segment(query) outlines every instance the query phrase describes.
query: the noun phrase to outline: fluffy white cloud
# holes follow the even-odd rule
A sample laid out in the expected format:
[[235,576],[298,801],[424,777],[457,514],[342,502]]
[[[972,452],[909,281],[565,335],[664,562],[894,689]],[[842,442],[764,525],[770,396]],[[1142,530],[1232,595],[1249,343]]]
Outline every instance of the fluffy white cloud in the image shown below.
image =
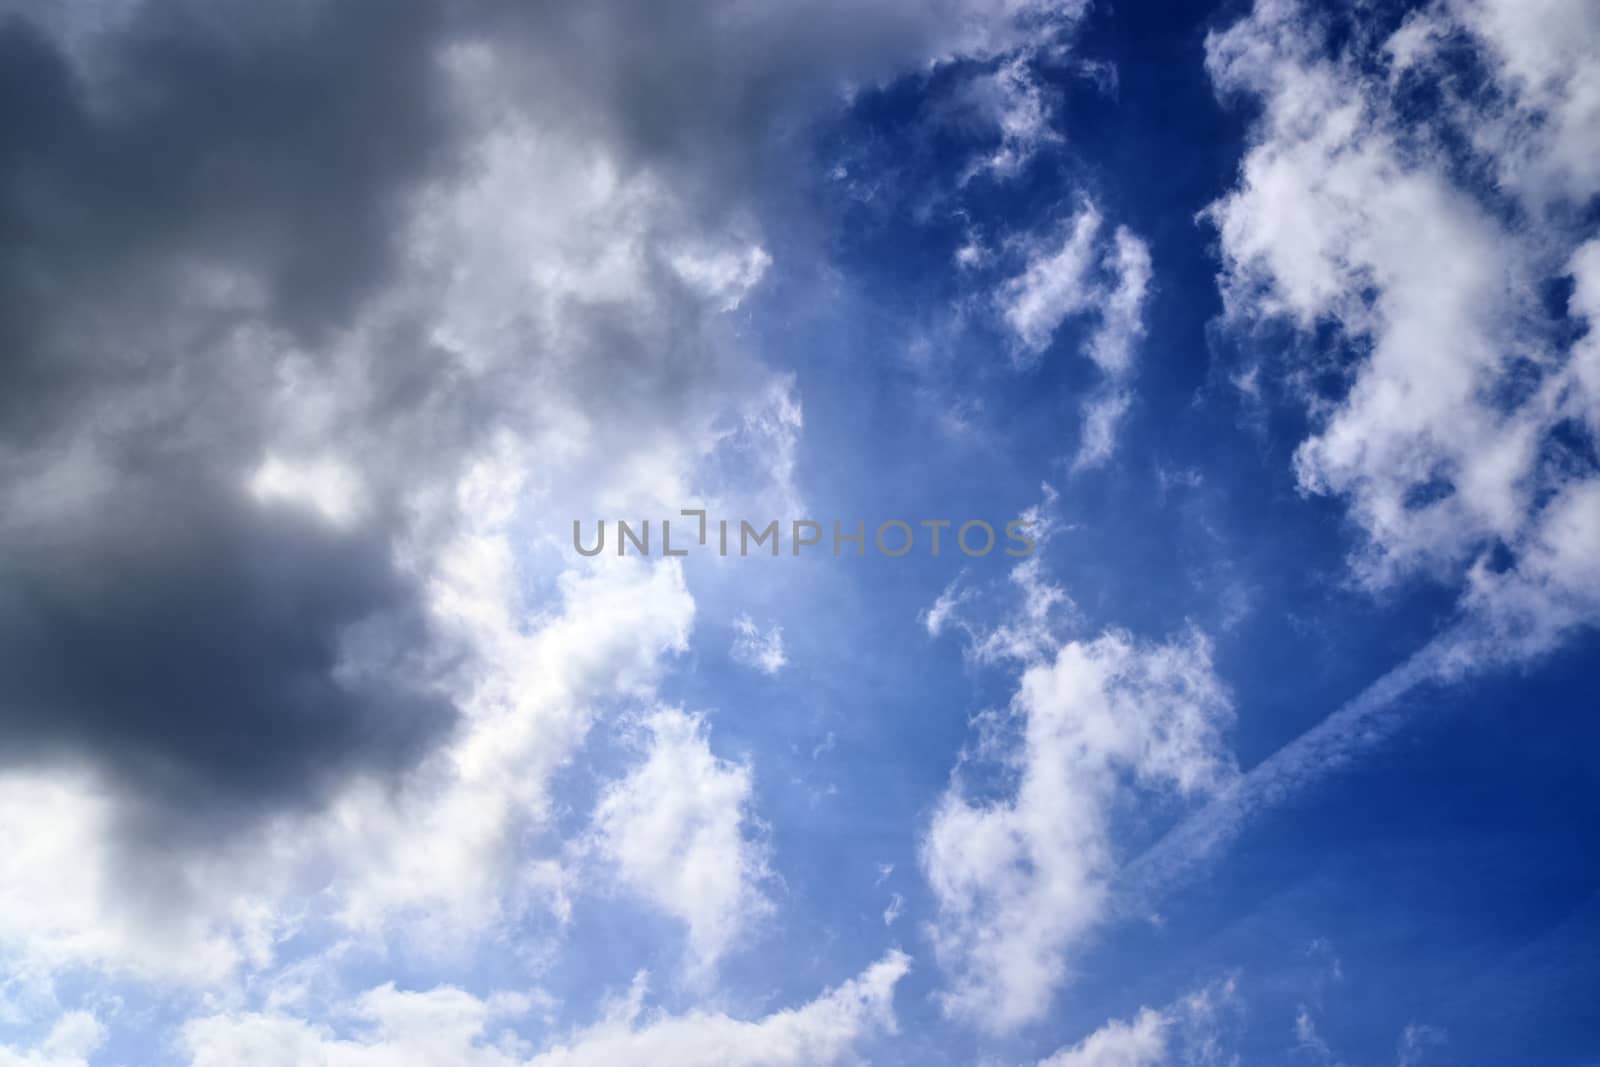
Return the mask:
[[[645,700],[666,656],[685,647],[694,608],[678,566],[609,560],[574,568],[529,516],[559,507],[565,517],[619,505],[677,505],[724,433],[715,421],[765,410],[773,379],[736,351],[719,324],[734,282],[755,283],[765,253],[724,225],[689,226],[683,203],[649,172],[623,173],[605,143],[580,144],[577,130],[530,113],[509,83],[516,45],[453,44],[440,58],[463,137],[477,145],[470,174],[431,183],[398,222],[396,263],[385,287],[314,352],[271,322],[251,280],[175,296],[173,314],[223,312],[244,324],[214,340],[206,359],[218,368],[267,367],[228,417],[257,440],[210,450],[242,459],[236,482],[250,491],[240,526],[290,520],[294,512],[373,536],[363,547],[418,599],[430,640],[401,665],[385,660],[383,630],[355,625],[342,632],[337,679],[395,676],[446,702],[459,716],[447,739],[401,777],[354,773],[259,819],[253,832],[220,843],[150,819],[92,767],[66,773],[8,769],[0,780],[0,832],[12,843],[0,937],[44,966],[80,963],[215,981],[239,963],[264,966],[284,934],[326,907],[355,930],[404,934],[428,945],[480,932],[559,883],[546,857],[517,855],[521,832],[543,824],[550,782],[607,704]],[[28,469],[6,522],[21,530],[74,521],[102,506],[106,432]],[[168,391],[184,377],[174,371],[138,385],[151,410],[229,411],[226,396],[188,405]],[[696,358],[630,362],[635,392],[623,396],[605,365],[634,352],[680,346]],[[140,396],[101,397],[119,427],[148,417]],[[698,265],[682,282],[663,281],[663,264]],[[24,798],[60,795],[47,821]],[[733,259],[753,265],[734,279],[710,269]],[[173,327],[129,325],[148,344]],[[211,806],[199,803],[174,818],[204,820]],[[537,202],[562,202],[562,213],[530,209]],[[154,839],[151,863],[133,855]]]
[[1229,779],[1233,766],[1221,747],[1220,732],[1232,713],[1229,699],[1212,670],[1208,645],[1198,636],[1167,645],[1145,645],[1114,631],[1089,642],[1068,641],[1051,657],[1026,668],[1011,706],[1019,737],[1006,750],[1006,765],[1016,784],[1011,796],[996,800],[973,799],[958,781],[941,799],[921,847],[923,867],[940,909],[930,931],[951,983],[942,1000],[948,1013],[1002,1032],[1041,1017],[1067,976],[1071,943],[1104,916],[1117,859],[1111,838],[1112,807],[1121,795],[1134,790],[1172,791],[1186,796],[1213,790]]
[[614,1006],[602,1021],[542,1050],[535,1050],[503,1025],[523,1007],[522,997],[506,996],[482,999],[452,988],[406,993],[388,985],[367,992],[352,1005],[348,1015],[363,1025],[348,1036],[287,1015],[254,1013],[217,1014],[194,1019],[183,1027],[182,1040],[191,1067],[306,1067],[413,1067],[628,1067],[644,1063],[669,1067],[817,1067],[841,1061],[860,1038],[894,1028],[893,990],[910,965],[905,956],[893,952],[858,976],[807,1004],[748,1022],[704,1011],[681,1015],[647,1015],[642,1009],[643,984],[637,981],[629,999]]
[[[1578,283],[1569,311],[1594,325],[1592,250],[1579,246],[1574,214],[1600,187],[1594,144],[1600,141],[1599,13],[1584,5],[1445,0],[1415,15],[1386,43],[1359,32],[1333,52],[1326,16],[1292,0],[1259,0],[1249,18],[1207,40],[1208,66],[1221,91],[1253,94],[1265,105],[1236,189],[1210,209],[1225,253],[1224,294],[1234,320],[1282,319],[1307,332],[1331,323],[1359,355],[1334,391],[1313,385],[1330,368],[1290,357],[1285,376],[1313,415],[1314,429],[1295,454],[1301,487],[1346,498],[1363,541],[1353,563],[1359,580],[1378,588],[1417,572],[1468,585],[1466,604],[1525,652],[1547,647],[1567,626],[1594,619],[1593,578],[1600,551],[1570,533],[1590,520],[1587,501],[1598,476],[1591,461],[1562,438],[1600,433],[1594,405],[1593,337],[1565,347],[1541,307],[1540,286],[1568,275]],[[1439,51],[1447,40],[1473,47],[1489,75],[1491,92],[1464,92]],[[1444,101],[1425,115],[1400,101],[1418,81]],[[1495,174],[1513,206],[1460,177],[1476,168]],[[1549,613],[1527,610],[1536,599],[1551,604]]]
[[503,535],[463,543],[459,587],[447,584],[437,591],[444,598],[461,592],[462,625],[476,628],[476,645],[488,661],[463,700],[471,723],[458,740],[423,767],[412,789],[397,795],[354,789],[322,819],[329,852],[344,857],[338,883],[331,887],[344,921],[358,928],[380,928],[392,918],[404,918],[415,934],[431,928],[444,935],[469,934],[516,911],[543,884],[538,856],[519,856],[513,846],[521,832],[540,827],[548,811],[550,779],[583,741],[602,701],[647,701],[668,656],[686,648],[694,607],[677,566],[616,559],[589,574],[566,572],[559,581],[561,611],[529,633],[521,623],[512,590],[511,548]]
[[1503,185],[1532,207],[1543,209],[1565,202],[1583,204],[1600,185],[1600,166],[1593,147],[1600,139],[1600,69],[1593,60],[1600,43],[1600,25],[1589,7],[1552,0],[1439,0],[1413,15],[1386,45],[1398,77],[1431,64],[1456,35],[1469,35],[1504,95],[1493,103],[1469,99],[1460,102],[1458,118],[1480,152],[1488,158]]
[[1167,1048],[1166,1019],[1158,1012],[1145,1007],[1131,1022],[1111,1021],[1076,1045],[1060,1051],[1041,1062],[1040,1067],[1156,1067],[1166,1061]]
[[1223,979],[1190,992],[1163,1009],[1142,1008],[1131,1020],[1111,1020],[1076,1044],[1060,1050],[1041,1062],[1038,1067],[1160,1067],[1179,1064],[1206,1065],[1238,1064],[1237,1057],[1224,1059],[1224,1014],[1239,1007],[1237,989],[1233,979]]
[[594,816],[594,836],[599,852],[615,866],[626,885],[687,925],[695,970],[712,968],[740,934],[772,908],[759,886],[768,874],[765,846],[747,836],[754,818],[749,811],[753,775],[749,767],[720,759],[711,752],[701,718],[670,708],[653,714],[643,723],[651,735],[646,760],[604,792]]
[[1129,390],[1136,348],[1145,331],[1143,313],[1153,272],[1147,245],[1125,227],[1118,227],[1107,240],[1101,213],[1093,203],[1085,202],[1055,240],[1035,239],[1025,242],[1026,261],[1021,273],[1004,282],[997,296],[1001,316],[1020,344],[1019,354],[1023,360],[1032,360],[1049,347],[1058,328],[1070,318],[1092,314],[1098,321],[1083,349],[1101,371],[1104,381],[1084,405],[1084,427],[1074,466],[1086,469],[1103,463],[1114,451],[1116,430],[1132,399]]
[[91,1013],[73,1010],[60,1016],[36,1047],[25,1049],[0,1045],[0,1067],[88,1067],[91,1058],[104,1042],[105,1028]]
[[644,700],[666,657],[685,646],[694,611],[678,566],[616,559],[588,574],[571,573],[561,578],[561,610],[530,632],[523,630],[509,579],[511,551],[503,537],[468,538],[435,590],[440,609],[471,635],[480,657],[461,699],[469,719],[457,738],[427,760],[401,788],[357,780],[319,814],[274,819],[255,837],[192,856],[149,889],[124,877],[119,798],[88,774],[12,774],[0,779],[0,823],[12,845],[0,859],[0,938],[17,945],[39,966],[96,965],[163,977],[216,982],[241,963],[258,968],[272,961],[278,941],[309,915],[302,908],[318,898],[349,928],[382,934],[399,918],[418,948],[460,942],[530,903],[552,904],[549,861],[516,852],[519,831],[541,826],[547,812],[549,779],[584,739],[600,700]]

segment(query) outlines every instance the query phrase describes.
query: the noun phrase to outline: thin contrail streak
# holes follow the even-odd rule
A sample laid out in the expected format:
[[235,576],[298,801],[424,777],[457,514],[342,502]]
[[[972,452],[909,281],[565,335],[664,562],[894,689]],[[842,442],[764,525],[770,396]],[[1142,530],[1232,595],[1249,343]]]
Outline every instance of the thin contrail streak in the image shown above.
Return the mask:
[[1463,633],[1455,628],[1439,636],[1316,725],[1240,777],[1123,868],[1118,877],[1119,893],[1130,911],[1147,907],[1150,899],[1187,874],[1239,834],[1251,817],[1268,809],[1350,761],[1355,755],[1388,737],[1404,721],[1399,702],[1419,686],[1459,674]]

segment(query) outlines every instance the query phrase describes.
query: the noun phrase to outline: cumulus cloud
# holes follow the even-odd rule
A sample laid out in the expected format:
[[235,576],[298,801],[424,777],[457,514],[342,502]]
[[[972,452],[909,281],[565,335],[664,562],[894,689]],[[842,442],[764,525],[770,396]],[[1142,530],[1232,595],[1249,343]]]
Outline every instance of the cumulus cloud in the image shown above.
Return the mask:
[[946,1012],[998,1032],[1041,1018],[1068,975],[1072,943],[1104,917],[1117,858],[1112,837],[1112,808],[1121,796],[1143,793],[1205,794],[1229,780],[1233,764],[1222,748],[1221,731],[1231,715],[1230,699],[1212,671],[1208,646],[1199,636],[1153,646],[1113,631],[1091,641],[1070,641],[1024,671],[1009,709],[1017,735],[1003,753],[1012,788],[1000,799],[975,798],[957,779],[940,801],[921,845],[922,864],[939,907],[930,931],[951,986],[942,996]]
[[[310,338],[351,314],[391,266],[404,192],[433,173],[433,151],[450,141],[428,52],[433,20],[416,11],[388,18],[360,3],[296,19],[259,18],[260,48],[235,56],[205,20],[152,4],[131,20],[117,43],[96,42],[93,73],[76,66],[43,31],[13,15],[0,28],[16,140],[7,144],[0,230],[11,235],[0,271],[7,351],[0,453],[3,673],[0,706],[8,763],[89,758],[148,801],[225,817],[257,804],[313,801],[343,774],[406,767],[453,727],[454,710],[425,684],[435,643],[416,589],[393,559],[388,535],[372,521],[335,524],[243,491],[266,459],[274,379]],[[368,63],[346,65],[340,55],[358,37],[372,45]],[[107,97],[97,79],[115,76],[127,94]],[[330,95],[349,100],[347,109],[315,106]],[[280,94],[261,84],[280,72]]]
[[[1521,655],[1548,647],[1568,628],[1594,619],[1596,553],[1568,536],[1587,514],[1598,471],[1581,441],[1594,441],[1592,254],[1577,216],[1600,186],[1592,147],[1600,130],[1593,53],[1600,44],[1600,17],[1589,8],[1492,0],[1442,0],[1416,13],[1388,40],[1336,32],[1333,17],[1290,0],[1259,0],[1251,16],[1207,39],[1208,67],[1220,91],[1253,96],[1264,104],[1237,187],[1208,211],[1222,238],[1224,295],[1234,322],[1282,321],[1306,333],[1330,324],[1348,345],[1349,361],[1331,391],[1326,367],[1289,360],[1284,376],[1313,417],[1312,432],[1295,453],[1301,488],[1343,498],[1362,540],[1352,562],[1359,581],[1380,588],[1421,573],[1464,589],[1463,606]],[[1540,292],[1565,278],[1576,283],[1565,325],[1545,309]],[[1455,75],[1465,53],[1483,74],[1475,79]],[[1547,616],[1529,613],[1535,601],[1552,606]],[[1591,331],[1574,345],[1568,325]]]
[[561,581],[559,611],[527,633],[506,579],[512,553],[502,534],[467,539],[449,579],[434,590],[442,616],[469,635],[486,661],[461,706],[468,725],[397,787],[373,779],[353,781],[321,812],[270,819],[253,834],[198,851],[166,871],[143,859],[148,838],[125,836],[123,797],[88,773],[26,772],[0,779],[0,822],[15,845],[0,862],[0,937],[46,969],[83,964],[184,981],[217,982],[239,965],[265,967],[313,902],[351,930],[383,934],[398,920],[421,951],[458,943],[533,903],[551,904],[549,857],[520,855],[514,846],[524,832],[542,826],[548,815],[550,778],[580,745],[596,715],[594,700],[645,700],[669,655],[685,647],[694,609],[679,569],[620,559],[593,574],[570,574]]
[[[1377,589],[1422,572],[1459,590],[1459,616],[1430,642],[1233,784],[1130,865],[1124,882],[1143,894],[1157,891],[1217,852],[1250,818],[1325,776],[1395,731],[1399,701],[1416,690],[1538,655],[1600,618],[1600,473],[1593,462],[1596,329],[1600,311],[1600,254],[1572,218],[1587,193],[1574,193],[1573,138],[1593,137],[1582,119],[1593,70],[1575,57],[1574,42],[1600,39],[1600,21],[1592,13],[1488,2],[1434,4],[1414,14],[1387,40],[1356,32],[1335,52],[1328,17],[1292,0],[1260,0],[1249,17],[1207,40],[1208,64],[1220,90],[1253,95],[1265,104],[1236,189],[1209,209],[1224,249],[1223,293],[1233,325],[1285,322],[1306,333],[1331,324],[1352,349],[1344,387],[1330,395],[1308,384],[1330,368],[1292,353],[1278,369],[1313,417],[1313,432],[1295,455],[1302,488],[1343,496],[1363,540],[1352,561],[1358,580]],[[1470,49],[1489,81],[1469,91],[1443,67],[1446,42]],[[1451,145],[1470,147],[1472,167],[1496,173],[1513,205],[1467,183]],[[1552,323],[1539,307],[1538,282],[1571,280],[1565,322]],[[1402,114],[1399,94],[1421,83],[1443,100],[1434,112]],[[1524,60],[1533,54],[1550,62],[1536,77]]]
[[91,1058],[104,1044],[105,1028],[91,1013],[80,1011],[64,1013],[55,1021],[39,1043],[31,1048],[0,1046],[0,1067],[88,1067]]
[[1487,157],[1504,186],[1530,206],[1546,209],[1587,201],[1600,183],[1600,166],[1592,149],[1600,130],[1600,74],[1593,61],[1597,30],[1593,11],[1556,0],[1438,0],[1412,15],[1385,45],[1397,80],[1410,75],[1436,76],[1453,43],[1466,35],[1491,73],[1493,88],[1455,100],[1455,120],[1470,123],[1470,136],[1477,150]]
[[[569,565],[544,517],[678,508],[709,481],[720,495],[792,493],[799,397],[743,348],[730,321],[771,265],[755,206],[756,178],[785,173],[790,133],[857,87],[958,57],[995,59],[1080,3],[819,3],[746,12],[718,4],[481,5],[184,3],[0,6],[0,345],[0,833],[8,842],[0,939],[43,966],[84,965],[214,980],[242,964],[261,967],[311,918],[431,944],[491,927],[545,897],[559,915],[567,879],[554,856],[524,854],[529,831],[547,825],[551,780],[602,715],[619,704],[652,706],[655,678],[687,641],[694,606],[676,563]],[[773,463],[721,465],[720,456],[759,440]],[[48,819],[21,798],[54,798]]]
[[647,758],[624,778],[607,788],[594,814],[594,837],[600,854],[617,867],[624,883],[667,913],[685,922],[695,970],[710,969],[744,931],[772,909],[760,886],[768,874],[765,846],[749,836],[754,820],[750,808],[752,773],[750,767],[720,759],[711,752],[702,718],[671,709],[656,712],[643,722],[650,735]]
[[1125,227],[1118,226],[1107,239],[1102,214],[1092,202],[1085,201],[1056,238],[1033,237],[1024,242],[1026,261],[1021,272],[1003,283],[996,297],[1000,314],[1018,342],[1020,359],[1030,362],[1050,347],[1059,328],[1069,319],[1090,315],[1096,322],[1082,349],[1102,373],[1103,382],[1085,403],[1082,435],[1074,466],[1080,469],[1102,465],[1114,452],[1117,429],[1131,402],[1130,386],[1137,346],[1145,331],[1143,313],[1152,278],[1152,264],[1146,244]]
[[297,1067],[310,1062],[345,1067],[455,1064],[461,1067],[606,1067],[642,1063],[674,1067],[808,1067],[841,1062],[861,1037],[894,1029],[893,990],[910,965],[904,954],[892,953],[855,978],[804,1005],[748,1021],[703,1011],[682,1015],[647,1014],[642,1011],[642,982],[600,1022],[537,1051],[504,1025],[523,1003],[516,995],[482,999],[446,986],[426,992],[403,992],[388,984],[366,992],[350,1008],[349,1015],[363,1026],[344,1036],[325,1026],[282,1014],[237,1013],[203,1016],[185,1023],[181,1040],[191,1067],[221,1067],[244,1063],[268,1067]]
[[[12,19],[5,40],[28,59],[7,73],[39,78],[57,98],[66,134],[36,147],[27,174],[44,173],[80,203],[70,215],[42,209],[24,182],[6,184],[8,218],[34,235],[6,266],[7,300],[36,283],[8,370],[35,395],[36,416],[8,420],[3,473],[5,692],[0,697],[10,765],[83,764],[127,794],[118,830],[189,845],[287,810],[322,809],[363,781],[405,778],[467,726],[467,702],[505,682],[494,633],[463,623],[463,614],[500,612],[505,597],[464,574],[509,549],[506,531],[519,504],[586,484],[602,496],[651,468],[668,488],[715,442],[710,418],[742,402],[736,373],[699,408],[673,403],[674,382],[711,385],[730,349],[717,336],[715,299],[650,282],[679,235],[650,236],[642,220],[675,208],[646,181],[622,182],[604,156],[563,167],[530,150],[531,117],[482,107],[503,85],[503,62],[416,12],[371,12],[363,64],[341,56],[360,23],[356,8],[309,5],[233,25],[262,39],[241,63],[217,18],[184,7],[140,8],[76,68],[38,31]],[[647,346],[678,344],[704,353],[673,368],[640,361],[634,380],[659,387],[648,404],[592,377],[606,360],[628,362]],[[548,226],[516,206],[530,192],[571,193],[575,209]],[[110,178],[142,170],[136,154],[170,139],[205,155],[156,151],[147,185]],[[128,114],[95,97],[95,79],[115,75],[132,87]],[[604,462],[587,442],[623,419],[633,432]],[[346,102],[333,110],[278,93],[285,87]],[[575,458],[528,471],[534,449],[554,458],[559,441]],[[474,154],[433,168],[433,153],[470,143]],[[708,226],[700,242],[743,244]],[[244,116],[243,125],[216,127],[223,113]],[[646,414],[688,417],[671,428]]]

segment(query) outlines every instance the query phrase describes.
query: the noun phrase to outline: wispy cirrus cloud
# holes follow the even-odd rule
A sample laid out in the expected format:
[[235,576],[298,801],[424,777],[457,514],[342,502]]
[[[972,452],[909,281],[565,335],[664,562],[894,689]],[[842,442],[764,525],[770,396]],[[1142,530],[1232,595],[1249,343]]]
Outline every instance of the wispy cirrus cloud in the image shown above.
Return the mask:
[[1059,328],[1069,320],[1084,317],[1095,323],[1082,349],[1102,373],[1103,382],[1083,406],[1083,423],[1074,469],[1092,468],[1105,462],[1115,449],[1117,428],[1133,399],[1130,390],[1137,347],[1145,331],[1143,315],[1153,279],[1148,245],[1123,225],[1107,236],[1101,211],[1093,202],[1085,201],[1055,236],[1035,235],[1024,240],[1025,263],[1021,272],[1003,282],[995,298],[1001,317],[1018,342],[1017,359],[1027,365],[1050,347]]
[[778,673],[788,664],[782,629],[779,625],[773,624],[764,630],[748,615],[740,615],[734,621],[734,640],[730,651],[736,661],[770,675]]

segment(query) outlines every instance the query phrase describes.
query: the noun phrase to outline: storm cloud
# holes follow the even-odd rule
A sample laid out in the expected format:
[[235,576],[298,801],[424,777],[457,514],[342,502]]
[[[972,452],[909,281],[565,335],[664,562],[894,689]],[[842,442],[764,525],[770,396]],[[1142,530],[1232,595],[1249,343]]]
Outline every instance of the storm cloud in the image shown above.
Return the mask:
[[17,14],[0,31],[0,512],[0,718],[6,762],[89,759],[147,798],[182,808],[304,801],[343,769],[400,770],[450,729],[455,712],[421,677],[431,641],[414,586],[396,568],[382,516],[345,528],[253,498],[239,472],[260,461],[274,427],[266,408],[285,338],[313,353],[389,273],[400,203],[447,158],[451,137],[434,68],[437,28],[428,6],[141,6],[126,23],[80,41],[80,56]]
[[743,353],[725,317],[766,269],[753,192],[778,190],[810,116],[860,87],[946,57],[993,55],[1071,5],[833,4],[746,10],[719,4],[470,5],[358,2],[1,6],[0,147],[0,728],[6,766],[87,765],[125,794],[155,834],[211,834],[274,811],[317,807],[355,778],[401,779],[460,728],[463,701],[482,684],[481,652],[434,611],[442,559],[484,503],[461,489],[490,463],[516,472],[506,488],[536,510],[673,497],[720,441],[794,429],[762,410],[798,411],[784,386]]

